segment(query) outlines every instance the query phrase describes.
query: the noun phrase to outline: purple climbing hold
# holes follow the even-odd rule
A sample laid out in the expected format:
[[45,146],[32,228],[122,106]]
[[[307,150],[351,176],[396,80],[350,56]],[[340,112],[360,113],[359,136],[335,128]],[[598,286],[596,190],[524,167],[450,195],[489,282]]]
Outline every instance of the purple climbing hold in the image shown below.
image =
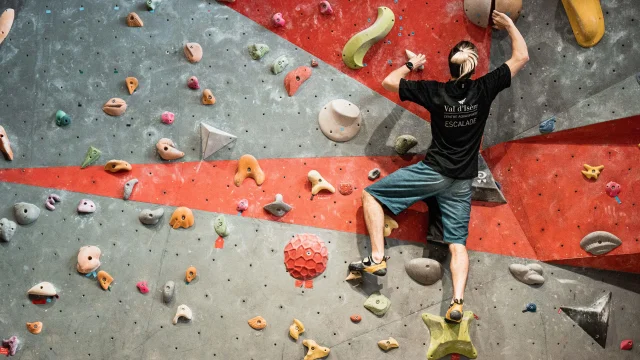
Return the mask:
[[9,356],[14,356],[18,350],[19,342],[18,338],[16,336],[12,336],[8,339],[6,339],[2,340],[2,346],[3,348],[7,348],[9,351]]
[[242,212],[248,209],[249,204],[247,199],[243,199],[239,201],[237,205],[237,211]]
[[96,207],[93,201],[86,199],[82,199],[79,204],[77,208],[78,213],[91,213],[95,212],[96,208]]
[[61,197],[56,194],[50,194],[47,198],[45,205],[46,208],[51,211],[55,210],[55,203],[61,201]]

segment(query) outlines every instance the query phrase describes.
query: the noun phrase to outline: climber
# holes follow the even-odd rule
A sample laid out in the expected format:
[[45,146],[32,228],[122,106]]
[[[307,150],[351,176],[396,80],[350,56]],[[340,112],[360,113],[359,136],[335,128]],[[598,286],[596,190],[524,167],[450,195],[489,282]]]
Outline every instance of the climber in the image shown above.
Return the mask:
[[450,80],[445,83],[434,81],[408,81],[404,77],[425,63],[425,56],[420,54],[409,60],[406,64],[390,73],[381,84],[386,90],[398,93],[401,100],[415,102],[430,111],[432,139],[424,160],[416,164],[398,170],[365,189],[362,195],[364,215],[372,246],[372,254],[360,261],[349,264],[350,271],[362,271],[383,277],[387,271],[383,234],[384,220],[383,205],[396,215],[418,201],[434,196],[439,205],[444,229],[444,241],[448,246],[452,256],[450,266],[453,283],[453,298],[445,317],[448,321],[460,323],[463,313],[463,297],[467,278],[469,263],[466,245],[471,207],[472,182],[478,173],[477,164],[481,140],[492,102],[499,92],[511,86],[511,79],[521,70],[529,59],[526,43],[511,19],[506,15],[497,11],[492,11],[493,28],[508,31],[512,44],[512,56],[507,62],[482,77],[472,80],[479,59],[476,47],[470,41],[460,41],[449,53]]

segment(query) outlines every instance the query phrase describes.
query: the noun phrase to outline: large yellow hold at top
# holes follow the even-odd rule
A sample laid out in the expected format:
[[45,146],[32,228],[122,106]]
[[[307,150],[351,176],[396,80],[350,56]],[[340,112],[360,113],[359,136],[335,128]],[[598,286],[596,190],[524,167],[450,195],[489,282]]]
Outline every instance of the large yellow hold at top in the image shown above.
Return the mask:
[[579,45],[586,48],[594,46],[600,41],[604,34],[605,29],[603,12],[600,4],[600,0],[562,0],[563,5],[567,14],[569,21],[577,41]]

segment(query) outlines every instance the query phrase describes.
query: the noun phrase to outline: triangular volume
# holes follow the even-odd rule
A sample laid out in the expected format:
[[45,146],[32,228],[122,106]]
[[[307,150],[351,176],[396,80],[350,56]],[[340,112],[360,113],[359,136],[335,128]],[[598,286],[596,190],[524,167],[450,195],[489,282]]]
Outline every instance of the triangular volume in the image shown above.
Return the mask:
[[472,200],[477,201],[489,202],[493,203],[506,204],[507,202],[502,192],[495,181],[491,172],[483,157],[479,154],[478,159],[478,176],[473,180],[472,189]]
[[200,127],[201,131],[202,151],[202,160],[208,157],[228,144],[235,140],[237,137],[231,134],[225,132],[206,124],[201,122]]
[[601,347],[605,348],[608,328],[608,322],[610,311],[612,293],[609,292],[597,300],[594,304],[589,307],[559,307],[565,313],[578,325],[598,343]]

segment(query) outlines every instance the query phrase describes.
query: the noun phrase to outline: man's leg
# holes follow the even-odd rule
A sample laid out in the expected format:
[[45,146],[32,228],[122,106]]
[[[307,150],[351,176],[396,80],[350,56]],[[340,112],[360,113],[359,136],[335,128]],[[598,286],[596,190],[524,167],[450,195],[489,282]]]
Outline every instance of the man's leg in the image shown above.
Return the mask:
[[383,234],[384,226],[384,212],[380,203],[371,195],[365,190],[362,194],[363,209],[365,221],[371,242],[372,254],[371,256],[374,262],[381,263],[384,258],[384,238]]
[[468,273],[469,263],[468,254],[465,245],[459,244],[449,244],[449,247],[451,254],[450,268],[452,276],[453,290],[453,299],[464,299],[464,290],[465,290]]

